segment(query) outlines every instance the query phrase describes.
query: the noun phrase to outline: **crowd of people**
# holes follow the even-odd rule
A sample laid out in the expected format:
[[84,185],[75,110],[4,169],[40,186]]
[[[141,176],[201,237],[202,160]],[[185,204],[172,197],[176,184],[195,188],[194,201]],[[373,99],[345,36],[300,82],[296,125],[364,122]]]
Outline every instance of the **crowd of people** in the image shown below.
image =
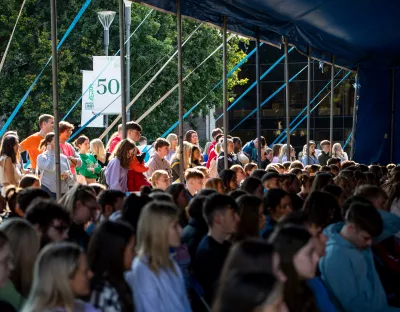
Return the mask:
[[[228,136],[219,128],[212,130],[213,141],[201,148],[196,130],[189,130],[180,146],[176,134],[156,139],[150,148],[139,124],[130,121],[126,125],[127,139],[122,138],[122,124],[107,143],[81,135],[73,143],[69,142],[74,126],[64,121],[59,123],[60,132],[61,200],[56,199],[56,175],[54,117],[42,114],[39,118],[40,131],[19,142],[18,131],[9,131],[1,138],[0,159],[0,312],[37,312],[41,311],[166,312],[208,311],[219,312],[269,312],[400,311],[400,289],[397,282],[400,272],[400,168],[395,165],[359,164],[349,159],[340,144],[327,141],[309,142],[297,156],[292,146],[276,144],[269,148],[264,137],[257,138],[243,145],[240,138]],[[223,142],[226,136],[228,144],[225,152]],[[181,168],[184,172],[184,181],[180,180]],[[27,153],[29,157],[28,164],[22,155]],[[229,167],[225,168],[225,156]]]

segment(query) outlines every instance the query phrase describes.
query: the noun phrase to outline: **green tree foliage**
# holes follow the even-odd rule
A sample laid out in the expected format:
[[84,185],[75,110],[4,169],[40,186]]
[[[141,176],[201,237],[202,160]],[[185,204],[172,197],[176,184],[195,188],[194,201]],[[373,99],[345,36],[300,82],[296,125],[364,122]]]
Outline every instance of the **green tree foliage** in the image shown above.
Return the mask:
[[[50,9],[48,0],[27,0],[2,72],[0,76],[0,125],[4,124],[5,120],[11,113],[51,55]],[[118,12],[110,30],[110,43],[109,54],[114,55],[119,48],[118,0],[97,0],[93,1],[59,51],[59,111],[61,119],[81,96],[82,82],[81,70],[92,70],[92,55],[104,55],[103,40],[103,29],[95,13],[102,10],[113,10]],[[131,40],[131,99],[140,90],[176,49],[176,20],[175,16],[154,11]],[[52,98],[51,67],[50,63],[9,128],[17,130],[22,138],[36,130],[38,115],[45,113],[52,113]],[[222,77],[222,49],[211,58],[184,83],[184,106],[185,112],[201,99]],[[203,24],[183,49],[184,77],[222,43],[221,31]],[[177,59],[175,58],[132,107],[131,120],[136,119],[177,83]],[[160,135],[178,119],[178,95],[176,90],[141,123],[148,137],[155,138]],[[23,0],[2,0],[2,9],[0,13],[0,51],[4,51]],[[80,0],[58,0],[58,39],[62,37],[84,2]],[[232,68],[246,55],[239,47],[240,43],[248,44],[246,40],[235,36],[229,43],[228,52],[228,68]],[[190,119],[206,113],[210,108],[222,106],[222,88],[217,88],[193,113]],[[133,2],[132,9],[132,32],[151,9]],[[183,37],[185,38],[200,24],[191,20],[183,20]],[[234,86],[247,83],[247,79],[239,79],[237,71],[229,80],[230,98]],[[81,105],[80,103],[67,119],[76,125],[80,124]],[[82,132],[92,137],[99,135],[103,129],[88,129]],[[148,70],[162,58],[165,59],[143,76]]]

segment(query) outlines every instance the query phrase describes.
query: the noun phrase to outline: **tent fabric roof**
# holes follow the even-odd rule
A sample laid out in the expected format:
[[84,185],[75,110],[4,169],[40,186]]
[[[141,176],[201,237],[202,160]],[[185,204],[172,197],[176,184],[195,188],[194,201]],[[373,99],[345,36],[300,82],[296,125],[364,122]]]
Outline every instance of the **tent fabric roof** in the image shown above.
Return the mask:
[[[384,69],[392,68],[400,64],[400,20],[399,16],[400,8],[400,1],[386,0],[291,0],[181,0],[182,15],[222,27],[223,15],[228,16],[228,29],[239,34],[255,38],[258,28],[261,40],[280,46],[282,36],[287,37],[290,44],[294,44],[299,51],[306,53],[309,45],[312,49],[312,56],[330,63],[334,54],[336,64],[351,69],[356,69],[358,65],[365,68]],[[176,0],[141,0],[142,3],[170,13],[176,13]]]

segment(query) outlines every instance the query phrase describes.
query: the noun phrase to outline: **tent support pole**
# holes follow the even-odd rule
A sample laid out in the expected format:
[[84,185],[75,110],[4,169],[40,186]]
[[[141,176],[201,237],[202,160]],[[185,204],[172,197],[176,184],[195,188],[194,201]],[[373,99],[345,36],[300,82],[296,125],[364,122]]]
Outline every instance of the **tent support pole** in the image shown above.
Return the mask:
[[[331,147],[334,145],[333,144],[333,125],[334,103],[334,90],[335,84],[334,80],[335,72],[335,56],[332,56],[331,75],[331,87],[330,106],[330,139]],[[332,147],[330,151],[330,155],[332,155]]]
[[125,7],[124,0],[119,0],[119,28],[120,34],[119,38],[120,48],[120,52],[121,74],[121,110],[122,122],[122,135],[123,139],[127,139],[126,121],[127,123],[126,102],[126,78],[125,55],[125,48],[124,29],[125,21],[124,23],[125,15],[125,11],[124,13]]
[[391,123],[390,150],[390,162],[393,163],[394,147],[394,136],[395,116],[395,69],[392,69],[392,90],[391,99],[392,103],[391,112]]
[[352,161],[354,156],[355,150],[355,138],[356,124],[356,120],[358,105],[357,107],[358,99],[358,86],[359,80],[358,71],[358,67],[357,69],[357,73],[355,79],[354,101],[353,112],[353,121],[352,128],[351,143],[351,147],[350,158]]
[[227,16],[224,16],[223,21],[223,113],[224,113],[223,117],[224,137],[224,144],[223,142],[224,150],[224,168],[228,170],[228,145],[227,136],[229,132],[228,117],[228,109],[227,86]]
[[310,111],[311,91],[311,47],[308,48],[308,53],[307,57],[308,63],[307,84],[307,145],[306,154],[307,152],[306,164],[309,165],[310,158],[309,157],[309,150],[311,137],[310,134],[310,121],[311,115]]
[[288,47],[288,42],[287,38],[284,38],[284,42],[285,58],[284,68],[286,91],[286,97],[285,101],[286,111],[286,117],[287,137],[287,161],[290,161],[291,157],[290,158],[291,153],[290,142],[290,110],[289,105],[290,99],[289,80],[289,76]]
[[182,161],[180,167],[180,179],[181,183],[184,183],[184,166],[185,168],[184,159],[184,148],[183,143],[184,145],[183,134],[183,93],[182,70],[182,23],[181,4],[181,0],[177,0],[177,31],[178,39],[177,37],[178,49],[178,85],[179,119],[179,138],[180,154],[179,156]]
[[260,71],[261,64],[260,55],[260,41],[259,30],[257,30],[256,45],[256,73],[257,95],[257,134],[258,146],[257,150],[258,158],[257,160],[258,168],[261,168],[261,135],[261,112],[260,108],[261,98],[261,92]]
[[56,173],[56,197],[58,201],[61,196],[61,172],[60,161],[59,126],[59,111],[58,104],[59,100],[58,87],[58,66],[57,43],[57,7],[56,0],[50,0],[51,14],[51,28],[52,50],[52,80],[53,106],[54,122],[55,144],[55,151]]

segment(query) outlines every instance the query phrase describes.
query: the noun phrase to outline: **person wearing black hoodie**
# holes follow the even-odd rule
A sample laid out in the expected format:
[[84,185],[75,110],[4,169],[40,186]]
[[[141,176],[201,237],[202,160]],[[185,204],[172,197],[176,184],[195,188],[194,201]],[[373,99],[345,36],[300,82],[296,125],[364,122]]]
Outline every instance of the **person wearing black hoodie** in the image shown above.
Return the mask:
[[205,196],[196,196],[190,203],[188,211],[189,217],[189,223],[184,227],[181,238],[182,244],[186,244],[188,247],[188,249],[191,259],[194,260],[196,255],[196,251],[199,244],[203,237],[207,234],[208,230],[208,226],[203,217],[202,210],[203,212],[203,205],[207,197]]
[[[228,169],[232,167],[233,165],[237,165],[237,164],[241,165],[241,164],[238,159],[237,155],[233,153],[234,151],[234,146],[233,141],[232,139],[228,139]],[[224,147],[222,146],[222,150],[220,154],[218,156],[217,164],[217,168],[218,174],[223,170],[225,169],[224,164],[225,151],[223,149]]]
[[319,164],[322,166],[327,165],[329,159],[331,158],[330,153],[330,149],[331,144],[330,141],[326,140],[324,140],[320,143],[321,149],[322,149],[320,154],[318,157]]

